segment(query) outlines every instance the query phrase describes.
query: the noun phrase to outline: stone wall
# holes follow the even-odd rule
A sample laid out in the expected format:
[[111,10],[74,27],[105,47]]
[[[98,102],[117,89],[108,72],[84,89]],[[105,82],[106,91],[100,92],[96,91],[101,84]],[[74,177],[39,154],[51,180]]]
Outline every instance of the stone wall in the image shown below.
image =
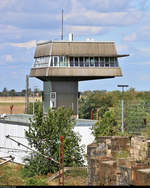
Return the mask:
[[143,160],[144,160],[150,157],[150,140],[148,140],[143,136],[135,136],[137,137],[132,137],[131,140],[131,147],[130,149],[131,157],[135,159],[140,161]]
[[[103,137],[99,137],[98,142],[90,144],[87,148],[88,160],[88,184],[91,185],[150,185],[150,180],[148,179],[150,176],[150,168],[149,164],[150,154],[150,141],[143,137],[124,137],[114,136],[112,137],[107,136]],[[125,152],[129,155],[127,156],[122,156],[118,154]]]

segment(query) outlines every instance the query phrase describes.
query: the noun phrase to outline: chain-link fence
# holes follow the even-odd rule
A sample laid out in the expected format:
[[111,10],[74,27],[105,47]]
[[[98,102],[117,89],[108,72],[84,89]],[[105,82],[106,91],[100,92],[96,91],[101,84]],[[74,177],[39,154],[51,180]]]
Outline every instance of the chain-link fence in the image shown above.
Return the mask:
[[[124,100],[123,112],[124,112],[123,118],[124,122],[124,130],[128,131],[129,133],[138,134],[138,135],[142,133],[146,127],[147,125],[147,120],[149,116],[150,118],[150,101],[144,100],[126,100],[128,99]],[[120,100],[118,103],[117,110],[118,114],[117,112],[118,121],[121,127],[122,121],[122,103]]]

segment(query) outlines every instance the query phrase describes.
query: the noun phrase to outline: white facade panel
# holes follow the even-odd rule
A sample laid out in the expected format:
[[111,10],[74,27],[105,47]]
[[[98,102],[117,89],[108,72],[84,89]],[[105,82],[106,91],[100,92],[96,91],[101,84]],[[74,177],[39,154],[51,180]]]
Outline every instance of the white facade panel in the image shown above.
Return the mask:
[[[23,158],[24,158],[31,153],[30,150],[29,150],[22,146],[7,138],[5,137],[8,135],[9,135],[15,140],[25,145],[30,147],[26,138],[25,137],[25,130],[28,130],[28,126],[10,124],[0,123],[0,157],[7,156],[11,155],[11,156],[15,157],[14,162],[23,164]],[[79,133],[81,136],[81,145],[85,145],[85,151],[84,149],[85,155],[87,152],[87,145],[92,143],[94,140],[94,138],[92,134],[91,133],[91,126],[87,126],[83,125],[85,126],[75,126],[74,131]],[[84,163],[87,164],[87,163],[88,162]]]

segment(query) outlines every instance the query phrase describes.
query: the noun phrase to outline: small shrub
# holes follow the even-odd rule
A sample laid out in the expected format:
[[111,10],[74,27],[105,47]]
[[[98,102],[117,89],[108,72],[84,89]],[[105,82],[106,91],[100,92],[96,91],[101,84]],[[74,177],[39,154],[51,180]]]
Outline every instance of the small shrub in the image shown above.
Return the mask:
[[41,186],[48,185],[48,184],[45,180],[38,178],[37,180],[35,177],[31,177],[27,179],[25,183],[25,186],[32,186],[37,185],[38,186],[43,185]]
[[84,169],[80,168],[76,168],[71,170],[70,170],[65,173],[67,175],[71,175],[69,176],[75,177],[79,176],[85,178],[87,178],[87,169],[82,168]]
[[119,152],[118,152],[114,158],[117,160],[117,159],[122,158],[128,158],[130,156],[130,152],[128,151],[124,151],[126,150]]

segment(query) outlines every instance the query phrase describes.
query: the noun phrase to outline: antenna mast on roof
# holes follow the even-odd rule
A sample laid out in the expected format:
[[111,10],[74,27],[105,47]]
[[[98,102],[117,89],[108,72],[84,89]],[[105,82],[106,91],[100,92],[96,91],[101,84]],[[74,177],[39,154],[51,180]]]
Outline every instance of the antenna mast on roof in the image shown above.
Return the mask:
[[63,8],[62,10],[62,27],[61,36],[61,40],[63,40]]

